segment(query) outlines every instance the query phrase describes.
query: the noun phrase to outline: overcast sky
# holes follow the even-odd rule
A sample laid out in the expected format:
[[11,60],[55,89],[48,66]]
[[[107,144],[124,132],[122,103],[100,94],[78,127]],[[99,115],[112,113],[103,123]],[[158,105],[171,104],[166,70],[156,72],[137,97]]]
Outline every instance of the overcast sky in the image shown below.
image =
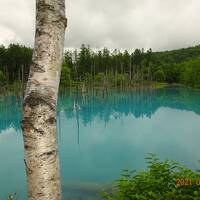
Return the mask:
[[[131,50],[137,48],[151,48],[155,51],[156,50],[176,49],[200,44],[200,0],[66,0],[66,10],[68,21],[68,25],[66,35],[65,48],[79,48],[82,43],[89,44],[94,48],[100,48],[105,46],[111,49],[117,48]],[[16,42],[30,46],[33,46],[34,36],[35,14],[35,0],[0,0],[0,43],[7,44]]]

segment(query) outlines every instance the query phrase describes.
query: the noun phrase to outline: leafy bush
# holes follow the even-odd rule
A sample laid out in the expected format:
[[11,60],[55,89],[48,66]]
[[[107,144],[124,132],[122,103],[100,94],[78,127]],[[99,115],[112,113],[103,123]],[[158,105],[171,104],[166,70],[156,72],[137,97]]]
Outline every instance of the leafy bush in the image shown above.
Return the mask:
[[98,73],[95,77],[95,81],[99,82],[103,82],[104,77],[105,77],[104,73]]
[[[140,172],[125,170],[122,176],[117,182],[117,184],[110,193],[104,191],[103,198],[106,200],[200,200],[200,187],[196,184],[196,180],[200,177],[199,171],[194,171],[187,168],[178,163],[171,161],[167,160],[162,162],[153,154],[149,154],[146,159],[148,164],[147,171],[138,171]],[[176,183],[178,179],[187,179],[191,180],[192,185],[186,185],[178,186]]]
[[117,86],[119,86],[126,81],[126,76],[123,74],[116,74],[115,79]]

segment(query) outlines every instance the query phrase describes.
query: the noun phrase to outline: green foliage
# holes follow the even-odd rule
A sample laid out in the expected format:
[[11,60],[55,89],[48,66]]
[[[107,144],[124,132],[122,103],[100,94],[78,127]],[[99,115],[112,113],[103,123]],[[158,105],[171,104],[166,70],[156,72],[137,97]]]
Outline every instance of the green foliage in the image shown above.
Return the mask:
[[123,84],[124,81],[125,83],[126,78],[124,74],[116,74],[115,77],[115,81],[118,87],[119,86]]
[[197,58],[192,60],[190,60],[188,61],[181,64],[180,63],[181,72],[180,79],[181,83],[185,84],[185,85],[193,87],[197,87],[200,88],[200,57]]
[[2,85],[5,81],[5,76],[3,72],[3,71],[0,70],[0,85]]
[[10,44],[7,49],[3,46],[0,46],[0,63],[1,71],[4,71],[4,79],[9,83],[13,83],[17,80],[28,80],[29,70],[31,63],[32,53],[32,49],[18,44]]
[[103,82],[104,77],[105,77],[104,73],[99,73],[95,76],[95,80],[98,82]]
[[17,194],[16,193],[8,195],[7,199],[5,200],[17,200]]
[[154,74],[155,78],[156,81],[160,82],[164,82],[165,80],[165,74],[163,70],[162,66],[159,66],[156,70]]
[[[96,83],[102,84],[106,80],[109,85],[121,86],[122,85],[127,85],[127,83],[140,83],[146,80],[149,81],[154,81],[172,83],[181,83],[195,87],[199,87],[200,76],[195,76],[195,84],[192,78],[194,74],[194,70],[196,73],[199,69],[196,67],[192,69],[187,65],[195,60],[200,54],[200,46],[189,48],[171,51],[159,52],[154,52],[150,49],[145,52],[144,49],[136,49],[133,53],[129,53],[126,49],[123,53],[115,49],[112,53],[106,48],[102,49],[97,52],[92,51],[89,46],[82,45],[79,53],[75,52],[69,52],[65,54],[65,59],[68,63],[72,63],[70,67],[72,74],[77,74],[71,78],[81,81],[82,80],[88,80],[89,77],[90,82],[94,81]],[[74,53],[75,56],[74,63],[71,62]],[[185,66],[183,71],[182,65]],[[182,74],[184,71],[184,75]]]
[[[175,162],[167,160],[162,162],[153,154],[149,154],[147,158],[148,167],[146,171],[138,171],[140,172],[125,170],[123,173],[121,178],[117,182],[116,186],[111,193],[104,192],[103,196],[105,200],[173,200],[198,200],[200,196],[200,187],[196,185],[196,181],[199,177],[199,172],[191,170]],[[180,186],[176,185],[177,179],[189,179],[192,181],[192,185],[188,185]]]
[[11,195],[9,195],[7,199],[8,200],[14,200],[14,197]]
[[[69,51],[69,50],[64,53],[64,58],[61,79],[61,84],[65,86],[82,83],[83,81],[88,84],[100,85],[105,84],[112,86],[120,86],[133,85],[136,83],[142,84],[146,81],[150,82],[154,81],[170,83],[181,83],[188,86],[200,88],[200,57],[199,59],[200,51],[200,46],[170,51],[158,52],[153,52],[152,49],[147,50],[141,49],[136,49],[131,53],[126,50],[123,52],[115,49],[112,53],[106,47],[98,51],[98,52],[91,49],[89,45],[84,45],[80,46],[80,50]],[[31,63],[32,49],[18,44],[10,44],[8,47],[0,46],[0,81],[13,84],[14,82],[27,80]]]
[[61,84],[65,86],[69,86],[70,84],[71,79],[70,74],[71,72],[67,64],[65,63],[63,63],[61,73]]
[[85,75],[85,76],[84,80],[88,83],[92,82],[93,78],[91,74],[87,72]]

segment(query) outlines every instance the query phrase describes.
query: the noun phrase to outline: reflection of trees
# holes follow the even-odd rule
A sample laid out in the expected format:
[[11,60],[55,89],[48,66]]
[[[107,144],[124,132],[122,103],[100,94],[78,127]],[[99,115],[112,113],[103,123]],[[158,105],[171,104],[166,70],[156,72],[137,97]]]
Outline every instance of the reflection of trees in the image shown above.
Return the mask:
[[121,118],[124,116],[132,115],[137,118],[142,117],[146,117],[151,118],[152,114],[154,114],[158,108],[162,106],[166,107],[179,109],[184,110],[194,111],[196,114],[200,114],[200,106],[198,103],[200,99],[200,95],[199,91],[192,90],[186,89],[181,89],[170,88],[166,89],[152,90],[123,91],[124,92],[116,91],[109,91],[107,96],[103,96],[101,91],[95,92],[91,92],[83,97],[80,92],[77,97],[76,92],[66,93],[61,95],[59,101],[59,109],[64,111],[67,118],[77,118],[77,112],[73,112],[73,102],[76,101],[81,108],[78,112],[78,115],[85,125],[91,123],[95,118],[102,120],[106,123],[112,118]]
[[2,129],[3,130],[7,129],[7,128],[12,126],[13,127],[17,130],[21,129],[20,128],[21,109],[22,105],[21,106],[22,99],[18,96],[13,94],[11,95],[0,97],[0,133]]
[[[58,104],[58,115],[60,116],[59,112],[64,112],[65,116],[69,119],[76,118],[78,130],[77,134],[79,135],[79,121],[81,121],[86,125],[91,123],[95,119],[104,121],[106,125],[111,118],[121,119],[125,116],[132,115],[137,118],[142,117],[146,117],[150,118],[156,111],[161,106],[178,109],[192,111],[200,115],[200,93],[198,90],[184,89],[169,89],[150,90],[118,91],[109,91],[107,95],[103,97],[102,91],[92,91],[86,94],[78,93],[69,91],[60,93]],[[0,130],[8,128],[9,126],[13,126],[17,129],[21,128],[20,127],[21,103],[21,99],[16,97],[15,95],[11,95],[0,98]],[[60,122],[60,118],[58,116],[58,124]]]

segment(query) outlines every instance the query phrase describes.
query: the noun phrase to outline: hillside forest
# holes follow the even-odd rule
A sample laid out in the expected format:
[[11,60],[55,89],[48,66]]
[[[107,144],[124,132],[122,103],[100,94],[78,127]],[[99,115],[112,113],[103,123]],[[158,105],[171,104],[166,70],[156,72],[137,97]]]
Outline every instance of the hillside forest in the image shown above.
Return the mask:
[[[61,77],[61,85],[69,87],[82,83],[93,86],[124,86],[141,85],[156,82],[174,83],[192,87],[200,88],[200,45],[198,46],[192,47],[169,51],[157,52],[153,52],[151,48],[147,50],[141,49],[136,49],[132,52],[126,50],[122,51],[115,49],[113,52],[106,48],[95,51],[87,45],[87,46],[83,44],[80,48],[72,51],[66,50],[64,54]],[[7,47],[0,45],[0,85],[4,86],[8,84],[13,84],[17,82],[25,83],[28,79],[29,69],[31,65],[32,52],[33,52],[32,48],[26,47],[19,44],[11,44]]]

